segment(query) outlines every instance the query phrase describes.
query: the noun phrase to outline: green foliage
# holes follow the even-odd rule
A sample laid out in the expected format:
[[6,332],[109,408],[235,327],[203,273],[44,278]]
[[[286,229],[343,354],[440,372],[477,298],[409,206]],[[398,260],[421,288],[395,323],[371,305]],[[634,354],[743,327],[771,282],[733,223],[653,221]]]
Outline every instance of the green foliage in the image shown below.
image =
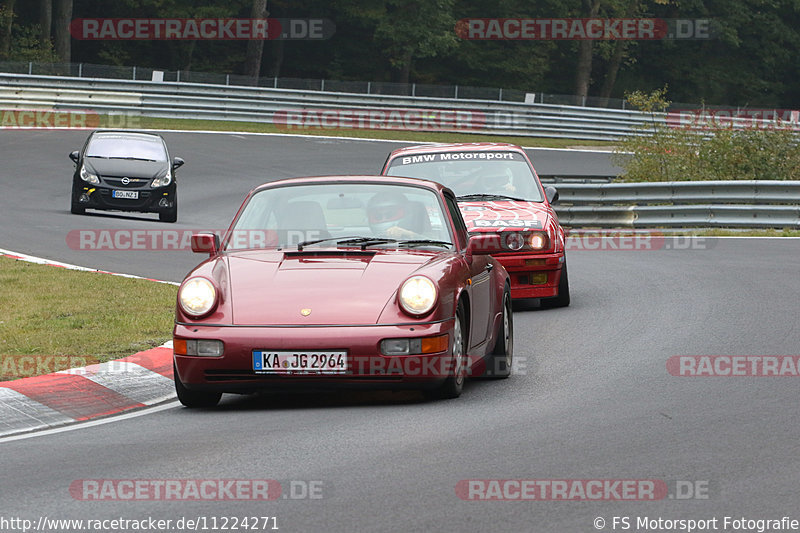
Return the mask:
[[668,86],[666,85],[661,89],[657,89],[649,93],[638,90],[631,92],[626,92],[625,97],[629,104],[636,109],[645,113],[664,112],[668,108],[671,103],[666,97]]
[[11,61],[29,61],[47,63],[54,63],[59,61],[58,57],[51,42],[41,43],[38,38],[39,32],[38,25],[28,26],[20,26],[15,24],[12,28],[12,37],[8,60]]
[[651,131],[627,138],[620,143],[614,157],[615,161],[625,169],[621,179],[630,182],[653,181],[734,180],[800,180],[800,149],[796,135],[790,129],[738,129],[722,128],[711,131],[674,128],[658,123]]

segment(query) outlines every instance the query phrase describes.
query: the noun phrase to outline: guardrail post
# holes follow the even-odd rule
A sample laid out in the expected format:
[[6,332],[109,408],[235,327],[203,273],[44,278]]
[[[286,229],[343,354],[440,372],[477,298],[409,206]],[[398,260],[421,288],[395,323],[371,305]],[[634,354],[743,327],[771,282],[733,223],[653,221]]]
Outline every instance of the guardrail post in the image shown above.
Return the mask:
[[498,100],[501,101],[502,101],[503,93],[503,89],[501,88],[499,88],[499,95]]
[[371,94],[371,82],[367,82],[367,94]]
[[34,63],[30,62],[29,63],[28,75],[32,75],[32,64]]
[[278,88],[278,76],[274,77],[273,86],[273,88]]
[[457,99],[458,99],[458,85],[455,85],[454,94],[454,98]]
[[320,81],[320,91],[324,91],[325,89],[325,81],[326,80],[322,79]]
[[78,68],[78,77],[82,77],[82,70],[83,64],[81,63],[79,63]]
[[136,66],[133,66],[132,69],[132,79],[135,80],[136,80]]
[[176,72],[176,82],[180,82],[180,70],[179,70],[177,71]]
[[230,74],[226,74],[226,85],[230,85]]
[[412,92],[411,96],[414,97],[416,96],[415,92],[416,87],[416,83],[412,83]]

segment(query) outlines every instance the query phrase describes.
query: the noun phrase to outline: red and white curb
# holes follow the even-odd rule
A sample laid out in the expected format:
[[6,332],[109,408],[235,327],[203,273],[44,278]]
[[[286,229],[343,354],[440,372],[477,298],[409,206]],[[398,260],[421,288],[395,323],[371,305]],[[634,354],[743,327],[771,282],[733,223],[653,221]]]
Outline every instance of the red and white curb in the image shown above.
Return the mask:
[[50,374],[19,379],[0,383],[0,437],[55,427],[115,414],[156,404],[175,398],[172,361],[173,357],[171,341],[164,345],[117,360],[71,369]]
[[[161,346],[113,361],[0,383],[0,438],[89,420],[141,408],[174,399],[173,362],[172,341]],[[133,278],[140,277],[77,266],[0,249],[0,255],[34,263]],[[150,280],[165,283],[178,284],[157,280]]]

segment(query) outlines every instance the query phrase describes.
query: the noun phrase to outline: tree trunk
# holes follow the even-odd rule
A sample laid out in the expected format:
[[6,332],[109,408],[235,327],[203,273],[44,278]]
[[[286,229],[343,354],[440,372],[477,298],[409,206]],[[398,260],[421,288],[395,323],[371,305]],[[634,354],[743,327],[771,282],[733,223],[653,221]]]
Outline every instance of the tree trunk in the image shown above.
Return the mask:
[[408,82],[411,77],[411,64],[413,60],[411,56],[411,50],[407,50],[409,51],[403,53],[403,65],[400,69],[400,83],[408,84]]
[[607,105],[609,99],[613,89],[627,46],[627,42],[619,39],[615,44],[614,51],[610,61],[604,82],[599,95],[602,99],[600,105],[603,106]]
[[[260,74],[264,45],[264,39],[253,39],[248,41],[247,46],[244,71],[245,75],[253,79],[253,85],[257,85]],[[268,14],[267,9],[267,0],[252,0],[251,18],[258,19],[266,18]]]
[[6,59],[10,56],[11,34],[14,16],[15,0],[6,0],[2,13],[2,28],[0,28],[0,59]]
[[73,0],[56,0],[54,12],[54,37],[56,53],[61,61],[66,63],[71,62],[71,37],[69,31],[69,26],[72,19],[73,5]]
[[[576,69],[575,85],[576,105],[582,105],[585,97],[588,96],[588,91],[591,80],[593,45],[594,41],[589,39],[579,41],[578,50],[578,57]],[[601,0],[582,0],[584,16],[588,18],[596,18],[599,10]]]
[[272,69],[270,76],[276,78],[280,77],[280,73],[282,68],[282,64],[284,59],[285,41],[284,39],[279,39],[275,41],[275,56]]
[[53,11],[52,0],[39,0],[40,9],[39,14],[40,33],[39,38],[40,48],[45,49],[49,49],[52,34],[51,32]]

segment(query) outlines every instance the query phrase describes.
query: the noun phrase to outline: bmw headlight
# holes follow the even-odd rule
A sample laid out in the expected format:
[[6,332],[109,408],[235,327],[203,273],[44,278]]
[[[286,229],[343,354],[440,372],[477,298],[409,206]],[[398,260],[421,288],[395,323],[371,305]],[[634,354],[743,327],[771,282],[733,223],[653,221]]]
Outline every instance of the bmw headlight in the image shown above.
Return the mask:
[[208,279],[197,277],[184,282],[179,291],[178,297],[181,308],[185,313],[195,317],[200,317],[209,313],[215,306],[217,302],[217,291],[215,287]]
[[428,278],[424,276],[413,276],[405,281],[401,286],[399,292],[399,300],[402,307],[407,313],[414,315],[422,315],[427,313],[435,306],[437,299],[437,289],[434,283]]
[[100,183],[100,181],[97,175],[93,174],[86,169],[85,165],[81,165],[80,175],[81,179],[91,184],[96,185]]
[[172,181],[172,177],[171,170],[168,170],[164,176],[154,179],[151,184],[151,187],[155,188],[158,187],[164,187],[169,185]]
[[530,235],[529,239],[529,243],[530,247],[534,250],[542,250],[546,248],[548,244],[548,239],[546,234],[541,232],[535,232]]

